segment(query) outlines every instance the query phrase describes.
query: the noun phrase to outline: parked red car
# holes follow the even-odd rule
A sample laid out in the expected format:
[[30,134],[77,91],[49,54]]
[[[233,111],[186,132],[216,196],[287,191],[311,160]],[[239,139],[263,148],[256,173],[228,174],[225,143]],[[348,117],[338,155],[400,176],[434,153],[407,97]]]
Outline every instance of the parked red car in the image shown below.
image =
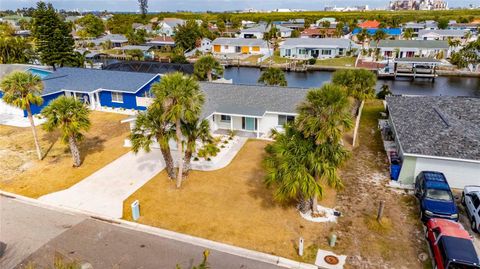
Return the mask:
[[480,262],[473,244],[472,238],[460,223],[449,220],[437,218],[431,218],[426,224],[426,237],[433,255],[434,262],[437,269],[461,269],[480,268]]

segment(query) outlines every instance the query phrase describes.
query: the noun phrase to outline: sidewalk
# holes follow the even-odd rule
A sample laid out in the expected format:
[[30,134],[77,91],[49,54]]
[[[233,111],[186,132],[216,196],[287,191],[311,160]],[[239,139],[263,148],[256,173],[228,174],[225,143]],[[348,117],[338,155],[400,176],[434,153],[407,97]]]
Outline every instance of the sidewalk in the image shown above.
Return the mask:
[[154,148],[149,154],[142,151],[137,154],[130,152],[124,155],[93,174],[68,189],[43,196],[38,199],[50,202],[63,206],[82,210],[115,218],[121,218],[123,214],[123,201],[157,174],[163,170],[165,166],[160,150]]

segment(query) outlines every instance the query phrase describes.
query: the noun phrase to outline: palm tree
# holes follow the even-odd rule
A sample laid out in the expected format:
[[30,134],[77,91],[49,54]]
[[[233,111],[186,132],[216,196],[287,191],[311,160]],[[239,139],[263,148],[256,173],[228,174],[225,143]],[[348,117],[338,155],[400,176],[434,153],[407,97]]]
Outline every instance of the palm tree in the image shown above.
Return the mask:
[[377,79],[374,73],[368,70],[362,69],[347,69],[343,70],[338,70],[333,73],[332,78],[332,83],[345,87],[347,90],[348,95],[354,97],[356,100],[361,101],[371,98],[374,96]]
[[402,35],[404,39],[408,40],[412,39],[413,35],[413,29],[411,28],[407,28],[403,33]]
[[259,83],[263,83],[270,86],[287,86],[288,83],[287,83],[284,72],[281,69],[273,67],[269,67],[263,72],[262,73],[258,80]]
[[368,33],[367,29],[362,29],[357,35],[358,42],[359,41],[362,45],[362,51],[364,48],[365,42],[370,38],[370,34]]
[[38,158],[40,160],[42,159],[42,155],[34,122],[31,107],[33,105],[39,106],[43,104],[43,100],[41,96],[43,89],[43,84],[40,77],[29,72],[15,71],[4,77],[0,85],[0,89],[4,92],[3,99],[6,103],[14,106],[26,111],[28,120],[29,120],[33,135]]
[[152,143],[157,140],[164,160],[168,176],[172,179],[176,178],[174,163],[169,144],[169,140],[174,137],[175,133],[171,127],[171,123],[163,119],[164,110],[163,106],[155,105],[151,105],[145,112],[139,113],[136,119],[135,126],[130,135],[130,139],[132,143],[132,149],[134,153],[138,153],[140,149],[150,152]]
[[[284,133],[280,133],[273,130],[273,136],[276,140],[271,144],[267,145],[265,148],[267,155],[264,161],[266,172],[265,182],[267,186],[275,185],[276,189],[274,195],[275,200],[283,201],[294,199],[298,201],[302,212],[306,211],[312,204],[307,205],[312,197],[322,197],[322,187],[311,173],[312,169],[311,162],[318,160],[314,155],[315,144],[312,139],[305,139],[302,133],[295,128],[291,124],[286,124]],[[312,213],[315,208],[311,207]]]
[[[310,90],[307,94],[305,101],[299,105],[297,110],[299,115],[296,120],[296,126],[306,139],[312,139],[315,145],[311,154],[307,155],[308,161],[311,167],[310,172],[316,182],[323,181],[327,182],[329,186],[339,188],[343,186],[340,179],[337,174],[336,169],[347,157],[348,153],[341,144],[344,131],[352,128],[353,124],[352,118],[350,112],[350,103],[346,94],[341,86],[330,84],[325,84],[319,89]],[[317,212],[317,193],[312,198],[312,211]]]
[[346,94],[342,86],[331,84],[325,84],[319,89],[310,90],[307,94],[305,101],[298,106],[298,116],[296,120],[298,129],[307,137],[312,137],[317,145],[325,143],[340,143],[343,135],[343,131],[350,129],[353,125],[350,110],[350,103]]
[[392,93],[388,84],[383,84],[380,91],[376,94],[377,99],[385,100],[385,97],[391,95],[392,95]]
[[377,30],[373,36],[373,38],[376,42],[375,55],[375,60],[378,60],[378,56],[377,56],[379,41],[385,39],[388,35],[382,30]]
[[202,106],[203,106],[205,99],[197,81],[192,76],[184,76],[182,73],[176,72],[164,76],[160,82],[153,85],[152,90],[156,97],[154,100],[154,105],[159,105],[163,106],[164,112],[163,119],[172,123],[175,127],[177,146],[179,155],[178,164],[177,182],[176,183],[177,188],[181,187],[183,176],[183,147],[182,122],[192,122],[199,118]]
[[209,55],[208,56],[204,56],[202,57],[195,63],[194,68],[194,72],[197,78],[203,81],[206,77],[210,83],[212,80],[212,72],[215,72],[216,75],[221,76],[223,73],[223,68],[220,64],[213,56]]
[[81,158],[77,143],[81,141],[84,136],[82,132],[88,130],[91,125],[89,118],[90,111],[84,103],[71,97],[62,96],[52,101],[47,107],[42,110],[42,115],[47,119],[43,127],[45,130],[50,132],[56,129],[60,129],[62,136],[62,141],[69,145],[73,160],[73,166],[78,168],[81,164]]
[[199,140],[204,144],[213,143],[213,138],[211,134],[210,129],[209,121],[205,119],[203,120],[197,119],[191,122],[183,122],[182,127],[182,132],[187,141],[186,146],[184,162],[184,178],[188,175],[190,168],[191,159],[193,154],[196,150],[197,144],[197,140]]

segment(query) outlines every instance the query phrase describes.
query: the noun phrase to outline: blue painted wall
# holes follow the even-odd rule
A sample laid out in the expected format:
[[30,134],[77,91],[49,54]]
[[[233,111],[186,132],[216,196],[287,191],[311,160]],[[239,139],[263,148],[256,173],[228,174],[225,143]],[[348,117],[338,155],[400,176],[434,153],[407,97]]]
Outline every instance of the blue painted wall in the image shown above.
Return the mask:
[[142,110],[146,110],[146,107],[138,106],[136,102],[136,97],[144,97],[146,92],[149,92],[152,85],[160,80],[160,77],[158,76],[140,89],[137,93],[133,94],[134,93],[123,93],[123,103],[112,102],[112,95],[110,91],[103,91],[99,93],[101,106],[105,106],[109,107],[129,109]]
[[[63,91],[59,93],[51,94],[52,95],[43,96],[43,100],[44,100],[43,104],[41,106],[37,106],[35,105],[31,106],[32,114],[35,114],[33,115],[40,113],[42,109],[46,106],[53,100],[60,96],[64,95]],[[27,115],[27,113],[25,110],[24,112],[24,117],[28,116]]]

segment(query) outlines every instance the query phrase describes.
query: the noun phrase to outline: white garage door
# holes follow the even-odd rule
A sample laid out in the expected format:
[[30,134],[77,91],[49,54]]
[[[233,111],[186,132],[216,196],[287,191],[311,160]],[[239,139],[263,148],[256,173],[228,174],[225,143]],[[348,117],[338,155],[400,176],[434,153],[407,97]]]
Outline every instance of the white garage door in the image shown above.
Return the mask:
[[23,110],[20,109],[9,105],[5,103],[1,98],[0,100],[0,115],[2,114],[6,114],[22,116],[22,118],[24,114]]
[[422,171],[438,171],[444,173],[449,183],[452,188],[462,188],[466,185],[480,185],[480,163],[476,163],[456,161],[452,161],[435,159],[421,158],[417,158],[416,168],[415,171],[415,175]]

